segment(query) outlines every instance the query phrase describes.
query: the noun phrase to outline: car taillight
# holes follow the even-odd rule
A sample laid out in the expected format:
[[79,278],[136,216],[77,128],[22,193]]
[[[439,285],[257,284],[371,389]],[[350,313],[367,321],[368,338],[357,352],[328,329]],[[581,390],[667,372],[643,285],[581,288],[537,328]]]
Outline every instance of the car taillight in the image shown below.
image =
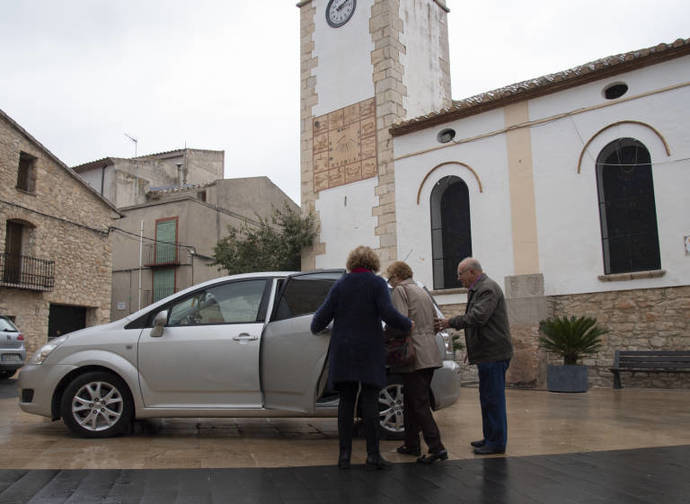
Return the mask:
[[17,340],[19,341],[23,341],[24,339],[23,333],[22,335],[21,333],[17,336]]

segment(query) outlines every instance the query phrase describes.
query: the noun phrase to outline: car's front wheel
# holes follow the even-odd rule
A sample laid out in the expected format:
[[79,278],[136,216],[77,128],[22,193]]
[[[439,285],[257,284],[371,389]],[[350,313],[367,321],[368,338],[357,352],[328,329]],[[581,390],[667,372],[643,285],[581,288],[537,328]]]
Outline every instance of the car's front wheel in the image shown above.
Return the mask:
[[122,379],[112,373],[96,371],[83,374],[75,378],[66,388],[61,401],[61,415],[64,422],[71,431],[82,437],[97,438],[108,437],[129,432],[133,416],[133,404],[129,390],[127,386]]
[[380,391],[378,400],[379,410],[379,427],[382,439],[403,439],[405,430],[403,412],[404,390],[402,382],[402,377],[398,375],[389,375],[387,385]]

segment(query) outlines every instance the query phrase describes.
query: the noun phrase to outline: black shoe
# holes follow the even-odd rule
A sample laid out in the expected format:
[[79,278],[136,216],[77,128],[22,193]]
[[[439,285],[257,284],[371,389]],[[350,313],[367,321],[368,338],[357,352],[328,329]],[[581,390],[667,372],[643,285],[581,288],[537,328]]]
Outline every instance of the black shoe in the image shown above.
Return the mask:
[[448,459],[448,454],[446,449],[443,449],[437,452],[430,452],[426,455],[418,458],[417,461],[419,463],[428,464],[432,464],[438,461],[442,461]]
[[470,443],[472,447],[478,448],[484,446],[485,444],[485,440],[483,439],[481,440],[473,441]]
[[347,450],[341,449],[338,461],[338,467],[342,470],[346,470],[350,469],[350,465],[351,451]]
[[492,448],[485,445],[484,446],[478,447],[474,449],[474,454],[481,455],[500,454],[504,454],[506,449]]
[[400,454],[404,455],[417,456],[417,457],[421,455],[421,451],[420,447],[412,448],[411,448],[406,445],[401,445],[403,446],[398,447],[396,451]]
[[367,456],[365,466],[365,470],[369,471],[380,470],[389,470],[392,468],[392,464],[386,460],[379,454],[374,456]]

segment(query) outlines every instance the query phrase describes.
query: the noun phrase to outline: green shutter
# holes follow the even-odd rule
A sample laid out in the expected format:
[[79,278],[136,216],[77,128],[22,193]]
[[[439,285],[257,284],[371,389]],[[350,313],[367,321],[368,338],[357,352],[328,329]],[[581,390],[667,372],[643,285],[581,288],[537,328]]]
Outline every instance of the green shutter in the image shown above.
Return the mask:
[[156,223],[156,264],[174,263],[176,259],[176,236],[177,220],[167,220]]
[[172,268],[168,268],[164,269],[153,269],[153,302],[157,301],[174,293],[175,279],[175,270]]

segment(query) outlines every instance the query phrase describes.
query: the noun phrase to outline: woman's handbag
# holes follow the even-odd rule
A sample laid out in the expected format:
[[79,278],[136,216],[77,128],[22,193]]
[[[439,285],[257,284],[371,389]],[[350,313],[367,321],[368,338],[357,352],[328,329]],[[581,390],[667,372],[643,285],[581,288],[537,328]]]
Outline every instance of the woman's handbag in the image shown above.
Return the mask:
[[387,326],[384,332],[384,342],[386,350],[386,365],[396,368],[406,367],[414,362],[415,358],[415,352],[412,340],[411,331],[405,331],[397,330]]
[[415,359],[415,352],[410,332],[398,331],[391,328],[387,327],[384,333],[384,342],[386,350],[386,364],[392,367],[405,367],[413,363]]

